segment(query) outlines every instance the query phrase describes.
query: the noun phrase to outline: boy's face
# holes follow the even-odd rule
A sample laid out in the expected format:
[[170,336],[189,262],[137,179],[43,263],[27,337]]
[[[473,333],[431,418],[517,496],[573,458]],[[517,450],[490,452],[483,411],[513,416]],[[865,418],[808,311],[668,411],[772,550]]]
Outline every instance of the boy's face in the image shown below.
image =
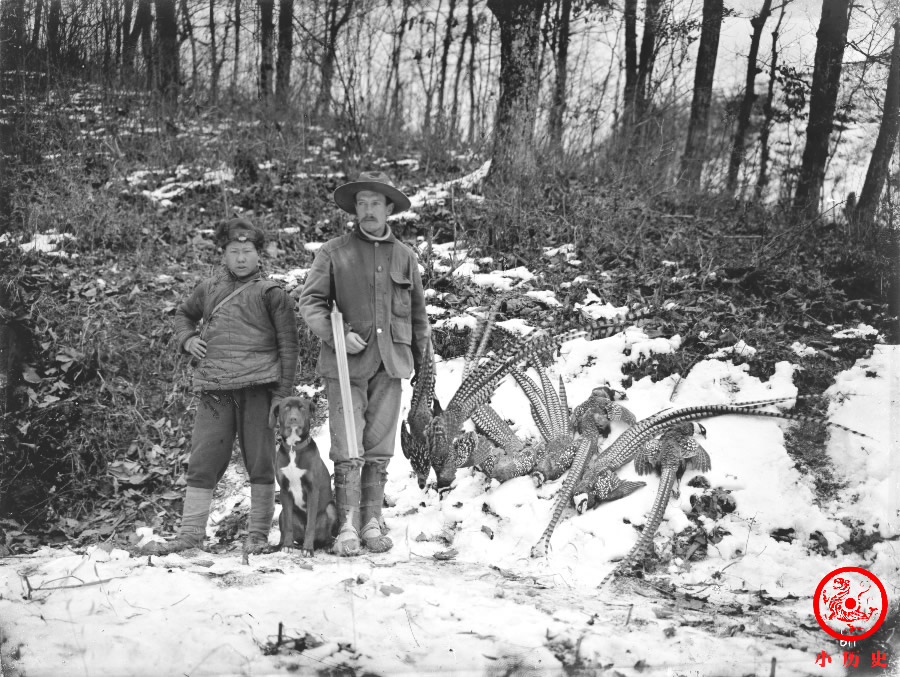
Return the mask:
[[259,259],[259,255],[254,245],[249,242],[241,242],[233,241],[226,244],[224,255],[226,265],[230,272],[239,278],[253,273],[258,269]]

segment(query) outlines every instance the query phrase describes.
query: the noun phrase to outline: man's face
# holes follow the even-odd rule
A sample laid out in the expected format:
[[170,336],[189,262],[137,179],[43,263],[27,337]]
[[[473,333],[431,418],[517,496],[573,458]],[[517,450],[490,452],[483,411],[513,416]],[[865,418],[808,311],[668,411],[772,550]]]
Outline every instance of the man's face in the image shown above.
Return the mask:
[[238,277],[243,277],[253,273],[258,269],[259,259],[259,255],[254,245],[249,242],[243,242],[233,241],[226,245],[224,255],[226,266],[232,274]]
[[388,204],[387,198],[383,194],[371,191],[361,191],[356,194],[356,213],[360,227],[365,233],[377,237],[383,236],[387,217],[393,212],[393,204]]

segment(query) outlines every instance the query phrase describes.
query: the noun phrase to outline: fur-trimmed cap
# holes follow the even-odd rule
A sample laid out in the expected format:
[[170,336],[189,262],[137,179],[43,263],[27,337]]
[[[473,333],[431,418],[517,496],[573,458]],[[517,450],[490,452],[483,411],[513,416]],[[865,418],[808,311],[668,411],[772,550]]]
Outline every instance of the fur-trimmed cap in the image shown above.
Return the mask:
[[224,249],[230,242],[248,242],[254,245],[258,252],[261,252],[264,245],[265,239],[264,233],[245,218],[235,218],[218,224],[216,231],[215,239],[218,246]]
[[372,191],[383,194],[394,206],[392,214],[396,214],[405,211],[410,208],[411,203],[408,197],[394,186],[393,182],[386,173],[379,171],[361,172],[357,180],[341,185],[334,191],[333,198],[338,207],[351,214],[356,215],[355,197],[357,193],[364,190]]

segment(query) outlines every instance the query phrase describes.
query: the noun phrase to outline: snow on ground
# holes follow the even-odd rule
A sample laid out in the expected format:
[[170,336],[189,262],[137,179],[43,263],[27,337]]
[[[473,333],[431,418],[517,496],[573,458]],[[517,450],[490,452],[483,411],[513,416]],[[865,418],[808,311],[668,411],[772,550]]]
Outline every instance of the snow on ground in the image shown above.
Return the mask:
[[[32,555],[7,558],[0,572],[0,611],[5,667],[31,676],[68,674],[155,675],[311,674],[339,664],[381,675],[563,674],[560,658],[596,670],[614,668],[618,674],[664,674],[692,670],[699,675],[767,674],[775,657],[779,675],[844,674],[839,661],[822,669],[815,662],[818,651],[840,656],[840,647],[815,626],[810,600],[820,578],[838,566],[866,566],[884,581],[893,604],[897,598],[898,562],[892,542],[882,542],[863,556],[843,556],[836,547],[850,535],[841,518],[849,515],[886,536],[898,534],[897,461],[887,450],[900,448],[897,408],[900,349],[879,344],[872,356],[839,376],[832,391],[831,419],[867,432],[872,440],[832,431],[827,453],[849,485],[832,506],[815,506],[810,480],[799,473],[785,450],[781,421],[733,416],[706,420],[707,439],[700,442],[712,456],[711,485],[731,492],[738,509],[705,525],[727,532],[702,561],[675,562],[663,573],[681,591],[712,599],[721,608],[673,608],[648,585],[625,582],[602,598],[593,589],[631,547],[655,492],[655,480],[627,498],[579,516],[570,513],[557,530],[548,559],[532,560],[528,554],[547,522],[560,481],[536,489],[528,477],[499,484],[470,469],[460,470],[455,489],[441,502],[433,490],[420,491],[399,448],[390,469],[388,519],[395,545],[391,553],[342,560],[320,551],[312,561],[281,553],[252,557],[249,567],[241,564],[239,553],[147,558],[94,546],[81,550],[46,548]],[[729,361],[709,360],[697,364],[677,386],[674,378],[636,381],[627,391],[626,405],[640,418],[666,407],[795,396],[794,365],[782,362],[768,381],[760,381]],[[601,341],[574,340],[565,345],[555,367],[575,405],[603,378],[620,387],[622,365],[640,355],[650,339],[637,327]],[[523,394],[507,379],[494,396],[494,405],[524,437],[537,435]],[[702,491],[686,485],[695,472],[687,472],[679,499],[671,502],[656,542],[663,550],[688,523],[691,496]],[[445,404],[460,380],[462,362],[458,359],[438,362],[438,396]],[[739,619],[715,611],[734,602],[752,606],[762,592],[777,602]],[[247,499],[238,471],[231,470],[224,484],[241,488],[218,499],[219,508]],[[304,638],[306,651],[271,648],[282,623],[284,638]],[[818,530],[827,538],[828,554],[810,553],[807,537]],[[795,528],[794,542],[775,541],[772,531]],[[321,449],[328,450],[326,426],[314,431]],[[634,479],[634,470],[626,467],[620,475]],[[658,349],[678,349],[672,339]],[[269,540],[277,543],[277,520]],[[452,549],[455,557],[436,560]]]

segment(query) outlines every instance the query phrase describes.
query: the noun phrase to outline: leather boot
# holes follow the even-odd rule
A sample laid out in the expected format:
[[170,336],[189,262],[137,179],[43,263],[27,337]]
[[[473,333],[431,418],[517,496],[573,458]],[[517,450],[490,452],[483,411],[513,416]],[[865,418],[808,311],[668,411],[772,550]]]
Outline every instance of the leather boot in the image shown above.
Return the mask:
[[387,461],[373,462],[369,461],[363,466],[361,481],[362,497],[361,501],[362,527],[361,535],[364,545],[372,552],[385,552],[391,549],[393,545],[392,540],[386,535],[387,529],[381,514],[384,497],[384,491],[387,478]]
[[145,545],[140,549],[141,554],[156,555],[164,555],[200,547],[203,543],[213,494],[213,489],[204,489],[188,486],[186,490],[181,525],[174,539],[164,542],[152,542]]
[[274,497],[275,493],[275,484],[251,484],[251,503],[249,517],[248,535],[245,540],[243,549],[244,553],[255,554],[268,550],[268,535],[270,530],[275,507]]
[[334,465],[335,499],[338,515],[339,531],[332,547],[332,552],[339,556],[357,556],[360,552],[359,528],[360,492],[360,470],[358,461],[338,462]]

